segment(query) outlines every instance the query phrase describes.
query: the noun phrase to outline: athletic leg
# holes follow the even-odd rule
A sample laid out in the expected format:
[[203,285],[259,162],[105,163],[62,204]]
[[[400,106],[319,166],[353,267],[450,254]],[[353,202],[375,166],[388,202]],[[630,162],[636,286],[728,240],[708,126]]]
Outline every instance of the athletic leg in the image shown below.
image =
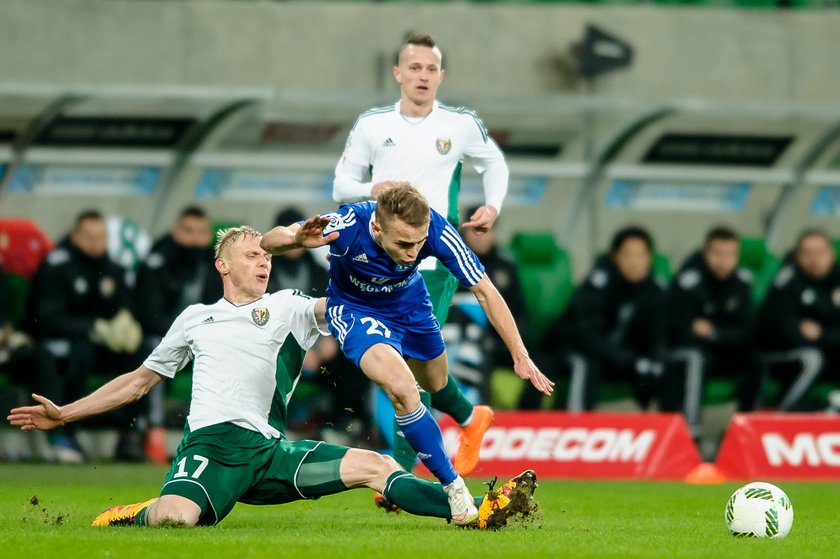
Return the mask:
[[280,440],[267,438],[260,433],[228,423],[221,423],[187,433],[180,445],[160,492],[160,498],[136,504],[108,509],[94,520],[94,525],[101,526],[126,524],[142,526],[155,526],[166,520],[182,526],[215,525],[227,516],[238,502],[263,478],[272,465]]
[[[428,409],[422,405],[414,376],[399,353],[388,344],[376,344],[368,349],[361,358],[360,365],[366,376],[383,388],[394,406],[396,418],[406,439],[420,456],[424,464],[444,485],[451,483],[458,477],[454,470],[444,449],[441,431]],[[418,379],[422,384],[424,380]]]
[[[395,417],[393,421],[394,436],[393,437],[393,450],[394,458],[403,469],[410,472],[414,467],[417,461],[417,454],[400,430]],[[422,391],[420,393],[421,403],[427,408],[431,408],[431,396],[428,392]]]
[[422,516],[429,516],[448,519],[452,516],[447,496],[441,484],[422,480],[405,471],[390,457],[373,452],[359,449],[349,449],[341,463],[341,478],[348,488],[367,487],[383,494],[388,500],[407,512]]
[[[492,409],[487,405],[473,406],[463,393],[454,375],[448,372],[448,381],[439,391],[431,393],[431,406],[449,415],[462,427],[458,451],[452,463],[460,475],[467,475],[473,471],[478,463],[480,447],[485,433],[493,422],[494,416]],[[458,282],[447,269],[421,272],[430,294],[435,316],[441,328],[446,322],[452,298],[458,286]]]
[[[453,296],[457,288],[458,283],[448,270],[429,270],[421,272],[432,302],[434,314],[441,328],[446,322]],[[450,415],[462,427],[469,425],[473,415],[473,406],[460,389],[456,380],[452,373],[448,373],[448,381],[445,386],[438,391],[431,393],[431,406]]]

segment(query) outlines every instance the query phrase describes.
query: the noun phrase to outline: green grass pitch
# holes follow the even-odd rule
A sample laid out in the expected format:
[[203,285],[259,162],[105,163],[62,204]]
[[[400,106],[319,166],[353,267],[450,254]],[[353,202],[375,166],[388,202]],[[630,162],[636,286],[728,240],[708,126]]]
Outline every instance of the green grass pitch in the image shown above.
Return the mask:
[[[90,519],[109,506],[139,501],[155,495],[165,472],[161,467],[112,465],[61,466],[0,464],[0,548],[4,557],[119,558],[144,559],[186,557],[207,558],[230,557],[409,558],[487,557],[662,558],[764,558],[839,557],[840,539],[838,529],[840,485],[824,483],[779,483],[793,501],[796,516],[792,532],[785,540],[743,540],[730,537],[722,520],[726,499],[741,483],[699,486],[676,483],[636,482],[572,482],[542,481],[536,494],[544,517],[538,525],[518,526],[494,533],[458,529],[440,520],[412,517],[406,514],[388,515],[373,507],[370,490],[358,490],[313,502],[267,507],[238,505],[219,527],[190,529],[89,528]],[[474,493],[484,489],[479,479],[468,481]],[[37,495],[38,505],[29,502]]]

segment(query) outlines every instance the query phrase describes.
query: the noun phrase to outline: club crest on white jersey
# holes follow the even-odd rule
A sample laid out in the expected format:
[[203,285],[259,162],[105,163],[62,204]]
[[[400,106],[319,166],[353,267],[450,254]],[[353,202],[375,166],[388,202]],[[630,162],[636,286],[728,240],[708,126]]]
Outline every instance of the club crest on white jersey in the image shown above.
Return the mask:
[[269,321],[270,315],[268,308],[263,307],[259,307],[251,310],[251,317],[254,323],[258,326],[264,326]]
[[437,150],[441,155],[445,155],[449,153],[453,144],[449,138],[440,137],[436,139],[435,144]]

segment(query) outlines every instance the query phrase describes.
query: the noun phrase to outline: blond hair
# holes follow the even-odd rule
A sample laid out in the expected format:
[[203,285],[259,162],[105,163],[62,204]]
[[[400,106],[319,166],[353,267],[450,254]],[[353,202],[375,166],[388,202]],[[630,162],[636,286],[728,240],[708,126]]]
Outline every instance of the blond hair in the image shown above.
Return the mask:
[[392,218],[397,218],[411,226],[418,227],[428,224],[430,220],[430,207],[424,195],[416,188],[407,181],[399,181],[391,188],[386,190],[378,196],[375,210],[376,220],[380,225],[385,226]]
[[219,230],[216,234],[215,255],[217,259],[227,254],[230,246],[238,240],[246,236],[259,237],[263,234],[251,227],[246,225],[241,226],[231,227]]

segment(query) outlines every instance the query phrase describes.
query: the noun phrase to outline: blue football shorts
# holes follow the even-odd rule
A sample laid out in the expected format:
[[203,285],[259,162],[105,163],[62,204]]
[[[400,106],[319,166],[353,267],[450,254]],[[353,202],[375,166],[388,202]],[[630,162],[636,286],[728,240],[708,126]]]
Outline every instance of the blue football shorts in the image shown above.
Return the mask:
[[389,316],[366,309],[327,299],[326,315],[330,330],[339,343],[344,354],[357,365],[366,351],[375,344],[384,343],[394,347],[403,357],[424,361],[432,360],[443,353],[445,346],[438,323],[428,303],[400,308],[400,316]]

